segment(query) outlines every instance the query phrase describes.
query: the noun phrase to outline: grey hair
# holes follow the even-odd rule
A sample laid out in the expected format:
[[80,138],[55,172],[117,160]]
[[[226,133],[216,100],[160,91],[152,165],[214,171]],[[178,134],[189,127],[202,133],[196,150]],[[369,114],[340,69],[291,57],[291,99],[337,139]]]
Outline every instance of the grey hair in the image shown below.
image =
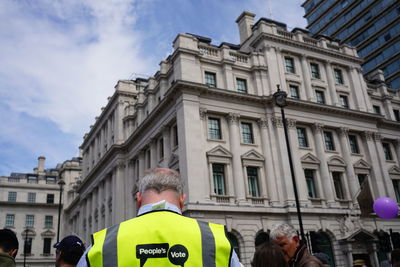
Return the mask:
[[289,239],[291,239],[295,236],[297,236],[297,232],[296,231],[291,225],[287,224],[278,224],[280,225],[276,225],[271,231],[269,235],[271,240],[275,241],[276,240],[281,237],[285,237]]
[[148,190],[155,190],[158,194],[166,190],[172,190],[177,192],[182,195],[183,191],[183,187],[180,174],[176,171],[171,169],[161,168],[155,168],[157,169],[152,169],[146,172],[146,175],[140,180],[139,185],[139,192],[143,193]]

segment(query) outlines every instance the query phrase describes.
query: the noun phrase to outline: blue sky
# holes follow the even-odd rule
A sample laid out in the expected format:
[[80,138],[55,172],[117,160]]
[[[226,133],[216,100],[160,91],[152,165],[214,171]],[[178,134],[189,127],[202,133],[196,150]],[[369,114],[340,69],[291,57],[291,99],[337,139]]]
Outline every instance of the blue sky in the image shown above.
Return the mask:
[[305,27],[304,12],[301,6],[303,0],[124,0],[1,0],[0,5],[0,101],[0,175],[8,175],[12,172],[30,172],[37,164],[37,158],[42,155],[46,157],[46,168],[51,168],[64,161],[78,155],[83,136],[100,113],[101,107],[106,105],[107,97],[113,94],[117,80],[152,75],[157,71],[159,62],[167,57],[172,50],[172,42],[178,33],[192,33],[212,38],[215,45],[222,42],[239,43],[239,37],[235,20],[245,9],[256,14],[256,21],[263,16],[286,23],[289,28]]

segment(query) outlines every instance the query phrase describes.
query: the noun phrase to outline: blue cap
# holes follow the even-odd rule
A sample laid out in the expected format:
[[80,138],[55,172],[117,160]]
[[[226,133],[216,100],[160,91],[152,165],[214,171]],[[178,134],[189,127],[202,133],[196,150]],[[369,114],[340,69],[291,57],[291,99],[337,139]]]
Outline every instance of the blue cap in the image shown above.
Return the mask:
[[76,236],[72,235],[69,235],[64,238],[59,242],[54,245],[53,247],[63,252],[68,252],[75,249],[82,249],[84,252],[85,248],[84,244],[81,239]]

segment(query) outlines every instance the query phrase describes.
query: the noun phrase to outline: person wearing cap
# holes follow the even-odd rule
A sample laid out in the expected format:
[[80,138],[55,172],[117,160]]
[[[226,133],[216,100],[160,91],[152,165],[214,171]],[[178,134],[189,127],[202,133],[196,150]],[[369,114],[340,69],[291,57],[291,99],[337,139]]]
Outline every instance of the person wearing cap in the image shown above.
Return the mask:
[[0,267],[14,267],[16,266],[15,259],[16,256],[18,251],[19,243],[15,233],[11,230],[7,229],[1,229],[0,232]]
[[56,248],[56,267],[75,267],[81,257],[85,251],[85,247],[81,239],[73,235],[69,235],[64,238],[59,242],[54,245],[54,248]]
[[137,217],[102,230],[92,235],[93,242],[86,255],[82,257],[77,266],[82,267],[86,266],[95,267],[143,267],[156,266],[160,267],[177,265],[182,266],[194,266],[237,267],[241,266],[237,256],[226,236],[224,225],[198,221],[181,215],[186,196],[183,192],[183,187],[179,173],[171,169],[159,168],[148,171],[139,183],[139,191],[136,195],[137,202],[139,209]]

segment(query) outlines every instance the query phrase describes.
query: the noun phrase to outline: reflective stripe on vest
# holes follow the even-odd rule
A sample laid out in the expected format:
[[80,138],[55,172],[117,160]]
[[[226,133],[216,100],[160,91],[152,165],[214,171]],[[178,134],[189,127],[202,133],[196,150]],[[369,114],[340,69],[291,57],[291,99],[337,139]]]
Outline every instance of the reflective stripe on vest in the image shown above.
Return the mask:
[[132,267],[136,266],[140,267],[159,266],[188,266],[193,267],[197,266],[212,267],[226,267],[230,265],[231,246],[225,235],[224,227],[221,225],[198,221],[169,211],[159,211],[149,213],[127,221],[96,233],[93,236],[93,245],[87,254],[88,262],[91,267]]

